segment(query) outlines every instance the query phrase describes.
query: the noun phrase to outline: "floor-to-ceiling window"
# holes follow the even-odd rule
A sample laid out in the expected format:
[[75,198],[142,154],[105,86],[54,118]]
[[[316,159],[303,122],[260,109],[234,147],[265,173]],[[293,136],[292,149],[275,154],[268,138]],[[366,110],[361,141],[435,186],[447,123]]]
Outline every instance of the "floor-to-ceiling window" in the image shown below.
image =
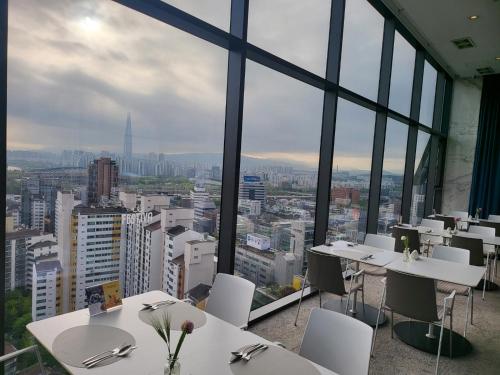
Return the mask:
[[[429,211],[428,180],[439,186],[441,180],[429,178],[431,168],[443,168],[432,155],[431,140],[442,139],[437,89],[445,73],[427,56],[418,60],[425,49],[386,17],[381,2],[361,0],[272,1],[249,0],[248,11],[240,0],[194,1],[167,0],[163,2],[90,0],[51,2],[11,0],[9,4],[7,142],[5,263],[5,342],[19,348],[29,343],[25,323],[86,306],[85,287],[98,282],[119,278],[125,296],[159,288],[178,297],[207,298],[215,270],[238,274],[256,282],[255,315],[262,306],[278,306],[283,296],[289,302],[299,288],[307,264],[306,249],[325,240],[363,241],[371,220],[377,225],[370,230],[390,234],[390,227],[405,211],[410,221],[417,222]],[[405,178],[406,151],[417,144],[412,179]],[[239,181],[228,197],[222,196],[222,178]],[[234,229],[234,242],[222,242],[221,227]],[[376,171],[381,171],[380,195],[370,190]],[[373,154],[375,140],[384,140],[384,159]],[[223,200],[239,202],[233,213],[222,209]],[[382,53],[388,47],[383,38],[394,35],[393,54]],[[318,180],[328,182],[328,197],[319,194]],[[383,75],[382,57],[393,64],[390,73]],[[222,162],[230,149],[237,168]],[[241,136],[224,137],[231,128],[241,128]],[[370,199],[379,199],[378,210],[368,210]],[[236,99],[225,94],[240,84]],[[43,286],[49,281],[58,293],[49,293]],[[84,241],[74,237],[74,231],[84,232]],[[389,88],[388,100],[381,99],[384,88]],[[413,87],[413,83],[423,81],[422,87]],[[325,152],[325,143],[334,150]]]

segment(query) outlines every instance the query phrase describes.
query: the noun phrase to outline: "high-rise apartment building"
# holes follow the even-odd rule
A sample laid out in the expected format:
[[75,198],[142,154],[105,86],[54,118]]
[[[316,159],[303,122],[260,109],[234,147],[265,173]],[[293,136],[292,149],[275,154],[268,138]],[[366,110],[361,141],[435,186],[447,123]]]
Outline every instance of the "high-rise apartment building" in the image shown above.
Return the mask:
[[120,207],[93,208],[76,206],[73,210],[71,218],[71,233],[70,262],[69,279],[71,284],[69,300],[70,310],[82,309],[86,306],[85,288],[92,285],[120,279],[120,270],[124,268],[121,264],[121,259],[125,259],[125,224],[122,219],[122,215],[127,213],[127,209]]
[[62,270],[60,262],[57,260],[45,260],[36,262],[33,266],[32,310],[32,317],[33,321],[45,319],[62,313],[62,281],[61,276]]
[[33,282],[33,266],[38,262],[46,260],[58,260],[59,248],[54,237],[49,236],[53,238],[48,238],[35,243],[27,247],[26,256],[26,265],[25,288],[26,290],[31,291]]
[[306,251],[310,249],[313,245],[314,239],[314,221],[292,221],[291,226],[290,251],[296,256],[297,260],[297,264],[299,268],[296,271],[297,274],[304,274],[307,268],[307,260]]
[[13,290],[16,288],[25,288],[26,283],[27,248],[36,242],[44,239],[40,231],[31,229],[26,229],[13,232],[6,233],[5,238],[5,290]]
[[44,231],[45,225],[45,216],[47,211],[47,207],[44,198],[40,195],[35,195],[31,197],[30,206],[31,206],[30,211],[30,227],[40,231]]
[[107,157],[103,157],[93,161],[88,168],[88,199],[87,203],[90,205],[98,205],[103,200],[107,200],[111,199],[113,193],[118,184],[119,168],[115,161]]
[[264,204],[266,197],[266,192],[264,184],[259,176],[251,176],[245,175],[240,183],[239,196],[240,199],[249,200],[256,200],[260,201]]

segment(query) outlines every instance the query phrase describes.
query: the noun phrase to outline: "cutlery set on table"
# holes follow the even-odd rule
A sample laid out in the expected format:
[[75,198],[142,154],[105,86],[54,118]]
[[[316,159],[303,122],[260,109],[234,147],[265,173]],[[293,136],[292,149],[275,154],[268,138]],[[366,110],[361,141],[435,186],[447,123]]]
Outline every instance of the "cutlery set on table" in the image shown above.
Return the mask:
[[241,348],[236,351],[231,352],[232,356],[233,356],[229,363],[230,364],[243,360],[244,362],[248,362],[262,352],[269,348],[269,346],[261,343],[256,343],[258,344],[248,345]]
[[84,360],[82,363],[87,368],[91,368],[108,359],[115,357],[125,357],[138,347],[137,346],[133,346],[129,344],[124,344],[120,346],[100,353],[99,353]]
[[153,304],[143,303],[143,307],[144,306],[141,310],[141,311],[148,310],[154,311],[163,306],[168,306],[173,305],[177,302],[176,301],[170,300],[165,300],[167,301],[163,301],[152,303]]

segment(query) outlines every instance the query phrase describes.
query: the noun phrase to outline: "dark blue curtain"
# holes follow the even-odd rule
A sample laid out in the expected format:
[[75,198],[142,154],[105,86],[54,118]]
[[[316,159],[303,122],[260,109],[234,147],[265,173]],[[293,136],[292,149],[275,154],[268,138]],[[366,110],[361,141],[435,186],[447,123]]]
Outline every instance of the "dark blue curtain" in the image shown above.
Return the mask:
[[484,76],[480,109],[478,133],[470,198],[469,211],[473,215],[478,207],[482,209],[481,218],[487,218],[489,214],[500,214],[500,74]]

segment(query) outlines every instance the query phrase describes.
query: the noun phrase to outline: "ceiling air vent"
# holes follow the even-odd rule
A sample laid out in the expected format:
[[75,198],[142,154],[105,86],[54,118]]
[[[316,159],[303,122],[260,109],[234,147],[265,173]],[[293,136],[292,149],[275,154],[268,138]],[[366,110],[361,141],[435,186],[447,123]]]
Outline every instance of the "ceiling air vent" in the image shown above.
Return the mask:
[[471,48],[475,46],[475,45],[471,38],[470,37],[466,37],[464,38],[463,38],[452,40],[452,42],[458,49],[462,49]]
[[494,70],[490,67],[481,67],[483,68],[478,68],[476,69],[477,71],[480,75],[493,74],[494,72]]

